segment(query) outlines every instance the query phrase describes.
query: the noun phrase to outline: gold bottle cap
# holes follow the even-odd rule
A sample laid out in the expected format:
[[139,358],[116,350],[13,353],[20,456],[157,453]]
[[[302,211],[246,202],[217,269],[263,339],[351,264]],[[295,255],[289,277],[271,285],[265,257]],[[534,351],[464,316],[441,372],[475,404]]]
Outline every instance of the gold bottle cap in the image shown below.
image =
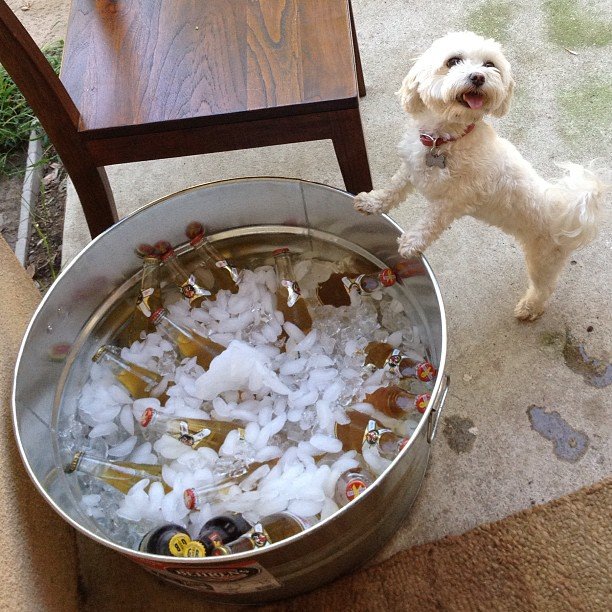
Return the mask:
[[203,544],[196,540],[192,540],[185,548],[183,552],[183,557],[189,557],[200,558],[206,556],[206,550]]
[[68,474],[68,473],[72,473],[76,471],[81,460],[84,454],[84,451],[77,451],[74,455],[70,463],[64,468],[64,472]]
[[191,542],[191,539],[188,534],[181,532],[177,533],[170,539],[168,544],[171,555],[179,557],[184,556],[187,548]]

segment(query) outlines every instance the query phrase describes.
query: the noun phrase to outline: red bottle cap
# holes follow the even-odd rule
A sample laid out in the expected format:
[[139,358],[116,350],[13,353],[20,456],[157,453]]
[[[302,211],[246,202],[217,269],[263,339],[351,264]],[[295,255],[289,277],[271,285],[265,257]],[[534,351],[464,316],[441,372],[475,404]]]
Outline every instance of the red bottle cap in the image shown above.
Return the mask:
[[150,315],[149,319],[154,325],[158,322],[162,315],[166,314],[166,309],[162,307],[160,307],[157,309]]
[[419,413],[424,414],[431,398],[431,394],[420,394],[415,400],[415,406]]
[[196,498],[195,489],[189,488],[184,491],[183,495],[183,499],[186,507],[190,510],[195,509],[196,503]]
[[279,248],[273,251],[273,256],[275,257],[281,254],[290,252],[288,247],[281,247],[283,248]]
[[391,268],[384,268],[379,274],[379,279],[382,285],[387,287],[395,284],[397,280],[395,274]]
[[171,244],[167,241],[162,240],[155,243],[154,248],[154,252],[159,256],[163,256],[169,252],[173,252]]
[[147,427],[150,423],[153,418],[155,411],[153,408],[149,407],[144,410],[142,414],[139,422],[142,427]]
[[142,243],[137,246],[135,250],[137,254],[141,257],[150,256],[155,256],[155,248],[151,245],[146,243]]
[[175,251],[171,248],[162,254],[161,254],[160,258],[162,262],[166,261],[171,257],[175,256]]
[[425,361],[417,366],[416,370],[416,374],[419,380],[426,382],[429,382],[434,380],[437,374],[436,368],[429,362]]
[[185,234],[190,240],[200,234],[204,234],[204,227],[200,222],[196,221],[191,221],[187,226],[185,230]]

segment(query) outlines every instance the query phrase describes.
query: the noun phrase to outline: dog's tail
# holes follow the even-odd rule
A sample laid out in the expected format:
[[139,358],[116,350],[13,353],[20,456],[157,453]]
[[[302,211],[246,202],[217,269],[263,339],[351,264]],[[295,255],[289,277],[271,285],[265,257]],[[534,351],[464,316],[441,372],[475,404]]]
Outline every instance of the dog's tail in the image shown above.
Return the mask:
[[553,238],[557,244],[574,249],[579,248],[589,243],[596,237],[599,226],[599,219],[602,213],[605,196],[611,186],[605,183],[592,171],[574,163],[560,163],[559,166],[567,171],[566,175],[548,188],[546,198],[551,207],[552,214],[551,225],[551,230]]

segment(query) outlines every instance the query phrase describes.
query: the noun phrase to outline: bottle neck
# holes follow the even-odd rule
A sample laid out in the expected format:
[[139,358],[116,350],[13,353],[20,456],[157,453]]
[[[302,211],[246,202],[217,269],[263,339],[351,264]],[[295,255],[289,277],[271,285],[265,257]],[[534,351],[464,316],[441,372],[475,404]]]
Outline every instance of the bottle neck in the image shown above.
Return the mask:
[[160,262],[158,258],[152,258],[146,257],[143,263],[141,283],[141,290],[145,290],[151,288],[156,289],[160,289]]
[[166,310],[162,314],[158,315],[154,322],[157,329],[168,338],[175,343],[177,342],[180,336],[184,336],[189,339],[193,340],[193,332],[188,328],[172,319],[168,315]]
[[120,349],[117,347],[105,346],[94,356],[94,360],[98,363],[107,366],[116,377],[125,372],[129,372],[132,375],[145,382],[147,386],[152,387],[158,384],[159,381],[153,376],[146,375],[147,370],[141,367],[137,367],[133,364],[124,360],[120,356]]

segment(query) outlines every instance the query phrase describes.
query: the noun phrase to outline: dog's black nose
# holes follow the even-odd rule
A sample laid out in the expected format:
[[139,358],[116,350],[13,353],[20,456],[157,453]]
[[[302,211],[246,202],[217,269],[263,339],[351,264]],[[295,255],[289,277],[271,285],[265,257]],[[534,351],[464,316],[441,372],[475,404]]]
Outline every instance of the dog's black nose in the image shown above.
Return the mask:
[[481,73],[477,72],[469,74],[469,79],[474,86],[479,87],[483,85],[485,81],[485,76]]

